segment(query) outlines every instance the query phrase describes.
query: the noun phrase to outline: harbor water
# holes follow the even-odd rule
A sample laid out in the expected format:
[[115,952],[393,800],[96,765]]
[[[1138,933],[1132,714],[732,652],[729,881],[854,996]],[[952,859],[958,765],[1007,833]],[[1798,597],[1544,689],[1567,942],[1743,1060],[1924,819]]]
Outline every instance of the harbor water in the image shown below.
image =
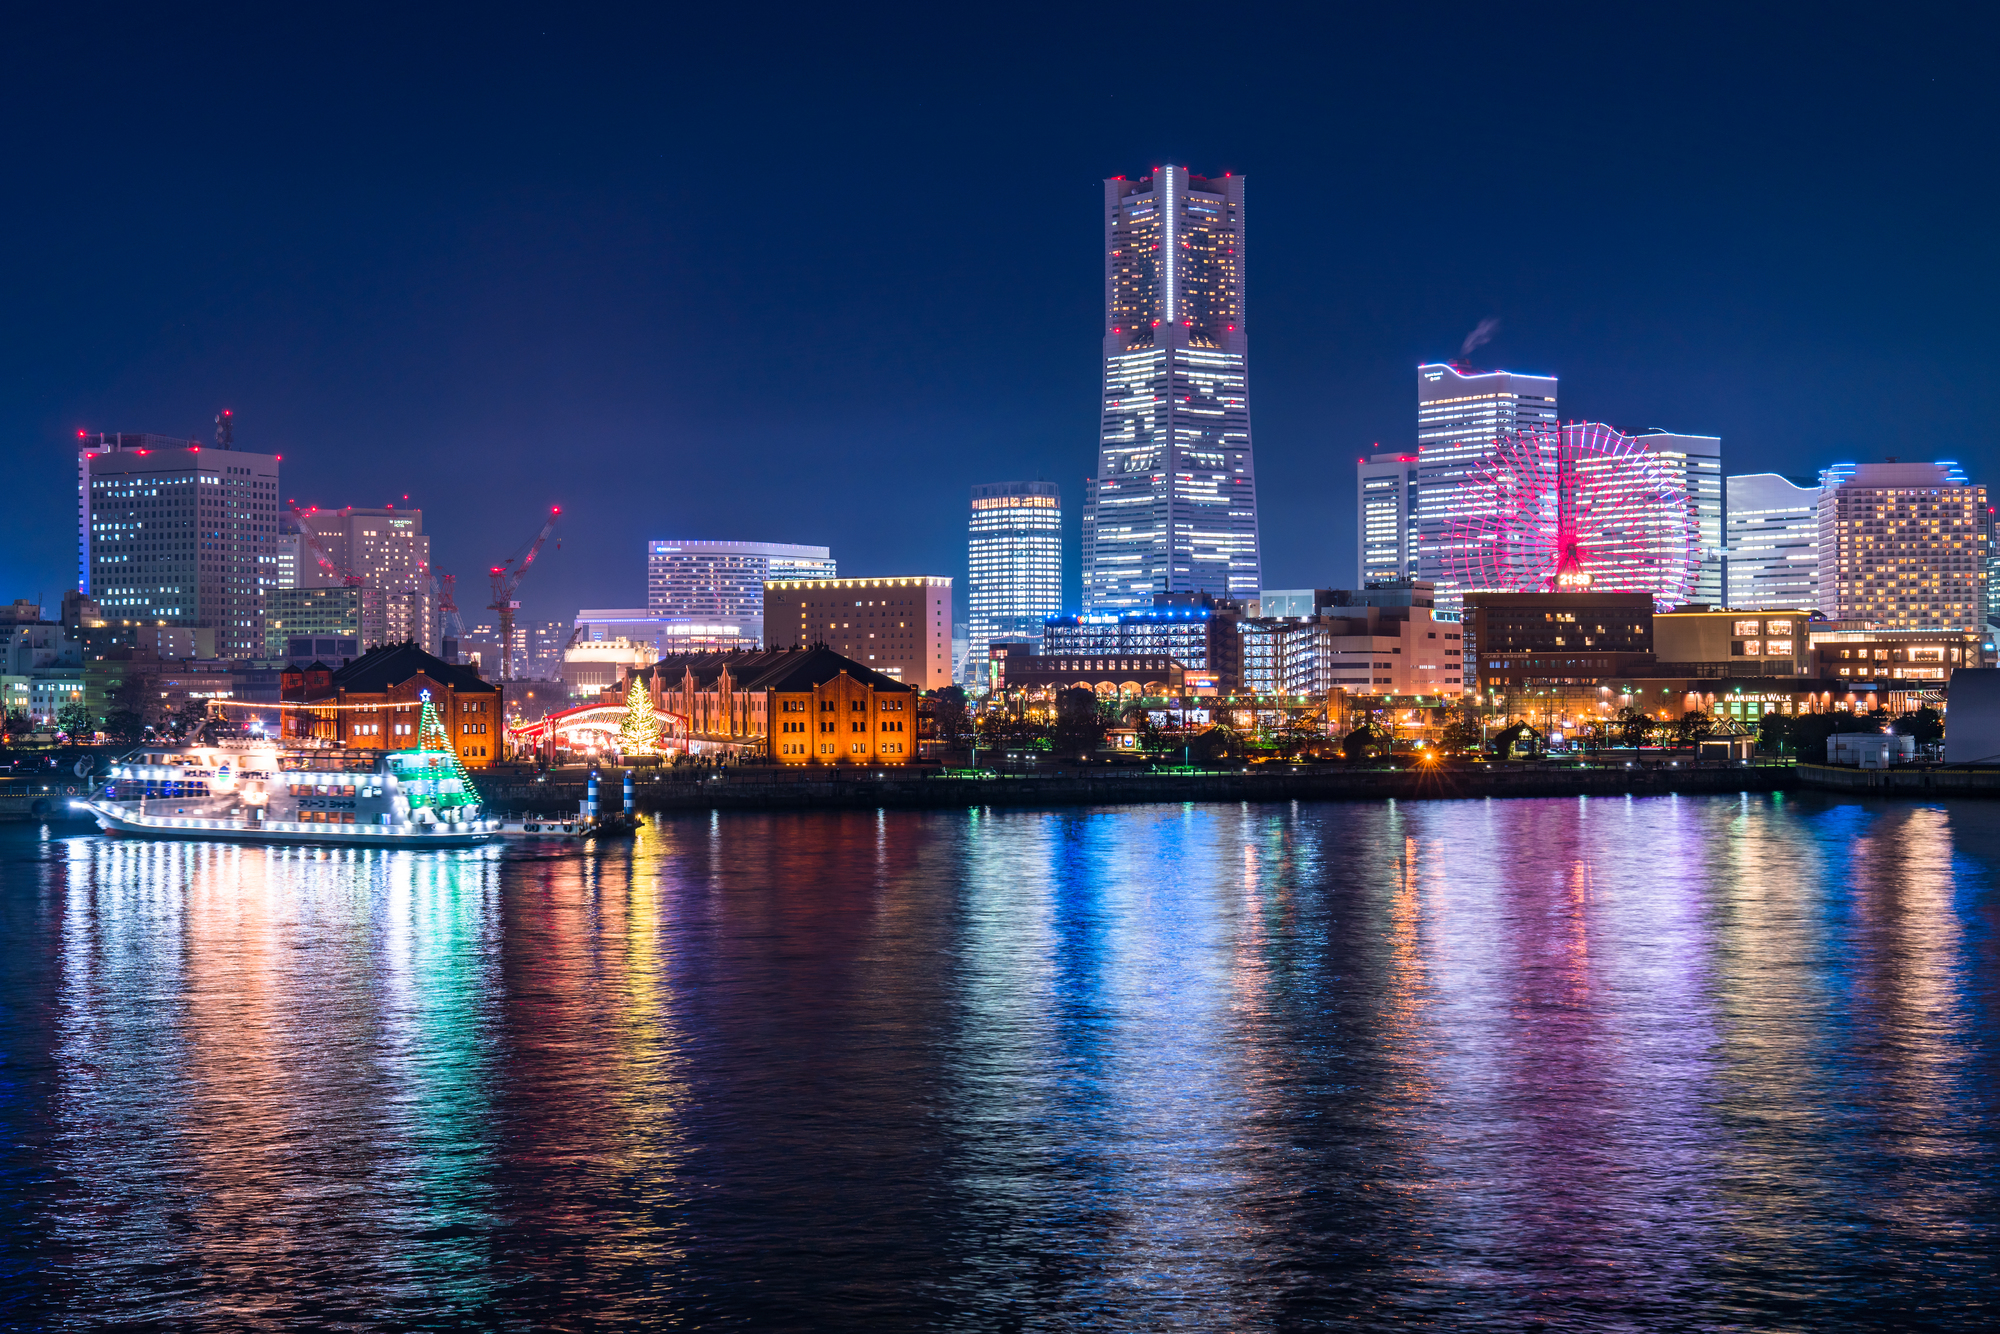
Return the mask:
[[107,837],[28,823],[0,827],[0,1328],[571,1329],[650,1325],[764,1330],[1990,1328],[2000,1245],[2000,805],[1763,795],[671,815],[622,842],[445,850],[275,848]]

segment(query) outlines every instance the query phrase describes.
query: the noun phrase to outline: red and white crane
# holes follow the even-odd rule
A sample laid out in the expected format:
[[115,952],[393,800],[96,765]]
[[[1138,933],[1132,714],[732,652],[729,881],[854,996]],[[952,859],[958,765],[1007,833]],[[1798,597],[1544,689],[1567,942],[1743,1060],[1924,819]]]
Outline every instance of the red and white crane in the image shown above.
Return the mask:
[[311,550],[321,570],[330,577],[339,579],[343,586],[352,588],[366,586],[367,579],[336,564],[318,536],[306,522],[306,515],[294,500],[289,506],[291,513],[298,524],[301,537]]
[[501,681],[510,681],[513,649],[512,635],[514,616],[520,605],[513,597],[520,583],[553,529],[560,514],[560,507],[552,507],[548,519],[517,564],[514,556],[489,570],[493,600],[488,609],[495,611],[499,620],[500,636]]

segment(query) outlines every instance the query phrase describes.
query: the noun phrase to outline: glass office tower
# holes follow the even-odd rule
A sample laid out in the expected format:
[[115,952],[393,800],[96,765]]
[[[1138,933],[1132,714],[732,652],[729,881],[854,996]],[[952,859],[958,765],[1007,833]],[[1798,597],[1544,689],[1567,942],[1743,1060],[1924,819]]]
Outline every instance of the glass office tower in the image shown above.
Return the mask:
[[1087,485],[1083,521],[1083,601],[1092,610],[1150,606],[1154,594],[1202,592],[1243,601],[1257,596],[1261,583],[1255,483],[1247,393],[1244,178],[1205,178],[1170,165],[1138,179],[1114,178],[1104,183],[1105,311],[1103,396],[1097,469]]
[[1061,611],[1062,519],[1059,487],[1047,481],[1021,481],[973,486],[970,505],[967,602],[968,655],[983,664],[990,642],[1003,639],[1040,640],[1044,619]]

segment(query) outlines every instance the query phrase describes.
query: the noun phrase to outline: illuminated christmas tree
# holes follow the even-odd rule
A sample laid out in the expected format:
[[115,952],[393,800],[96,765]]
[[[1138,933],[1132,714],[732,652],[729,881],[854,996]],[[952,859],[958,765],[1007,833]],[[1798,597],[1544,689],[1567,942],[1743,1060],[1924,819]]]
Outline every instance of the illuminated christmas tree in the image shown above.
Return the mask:
[[660,740],[660,727],[649,698],[636,675],[629,681],[626,703],[626,714],[620,729],[620,747],[627,754],[650,753],[658,748]]
[[429,690],[420,692],[421,704],[417,753],[402,752],[391,759],[413,811],[425,807],[434,809],[442,820],[465,819],[464,809],[478,807],[481,798],[468,770],[463,765],[430,698]]

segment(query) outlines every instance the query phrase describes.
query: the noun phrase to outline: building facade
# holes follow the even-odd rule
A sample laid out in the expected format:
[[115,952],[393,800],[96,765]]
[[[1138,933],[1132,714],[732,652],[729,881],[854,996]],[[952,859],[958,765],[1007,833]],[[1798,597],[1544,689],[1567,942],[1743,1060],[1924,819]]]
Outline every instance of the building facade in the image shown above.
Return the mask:
[[821,644],[891,679],[927,692],[951,684],[952,581],[949,577],[913,576],[870,579],[818,579],[770,580],[764,586],[763,622],[769,647],[809,647]]
[[1725,596],[1724,478],[1719,437],[1674,433],[1654,429],[1633,436],[1634,441],[1661,460],[1680,482],[1689,520],[1697,542],[1696,563],[1687,593],[1688,600],[1720,606]]
[[1889,629],[1949,629],[1981,631],[1985,624],[1988,569],[1986,488],[1969,484],[1955,464],[1887,462],[1879,464],[1839,465],[1830,470],[1818,504],[1819,609],[1830,620],[1865,620]]
[[84,559],[87,591],[112,625],[135,626],[142,624],[210,627],[217,632],[217,653],[226,658],[255,658],[263,649],[263,598],[275,584],[280,471],[276,456],[204,447],[189,441],[130,445],[131,440],[157,441],[157,437],[106,436],[79,455],[85,478]]
[[1248,396],[1244,177],[1196,177],[1186,167],[1168,166],[1140,178],[1104,181],[1104,364],[1098,461],[1086,490],[1082,529],[1083,605],[1092,612],[1148,607],[1156,594],[1202,592],[1221,598],[1248,599],[1261,586],[1256,487]]
[[733,638],[753,647],[762,644],[764,585],[769,580],[827,579],[837,577],[837,565],[827,547],[777,543],[687,540],[656,540],[648,543],[648,614],[680,619],[690,626],[735,626]]
[[1935,629],[1846,628],[1822,622],[1809,631],[1811,671],[1820,678],[1833,680],[1851,689],[1867,689],[1882,693],[1943,688],[1955,669],[1987,666],[1982,633],[1955,628]]
[[1655,660],[1653,650],[1654,605],[1650,594],[1627,592],[1474,592],[1466,595],[1464,610],[1466,639],[1476,646],[1476,675],[1471,683],[1478,693],[1506,695],[1527,688],[1595,685],[1604,678],[1650,669]]
[[422,704],[427,696],[461,761],[470,769],[484,769],[505,756],[504,731],[500,689],[464,667],[451,664],[410,644],[378,646],[337,670],[320,662],[289,667],[280,675],[283,701],[302,706],[284,710],[283,735],[287,741],[316,741],[361,750],[416,749]]
[[762,622],[761,607],[758,617],[705,617],[659,613],[647,608],[617,608],[579,609],[573,622],[573,637],[566,641],[571,647],[615,639],[651,647],[654,658],[747,650],[760,647],[759,636]]
[[[781,764],[798,766],[903,765],[918,757],[917,690],[822,646],[731,654],[672,657],[634,672],[656,709],[676,716],[675,731],[690,750],[765,755]],[[608,693],[606,702],[624,703],[622,691]]]
[[1738,610],[1734,609],[1655,612],[1653,619],[1653,647],[1658,675],[1691,677],[1720,676],[1805,675],[1813,670],[1808,631],[1810,608],[1796,607],[1788,609]]
[[1260,617],[1241,620],[1243,693],[1321,699],[1337,688],[1351,695],[1443,699],[1462,694],[1460,626],[1455,622],[1435,621],[1429,606],[1355,606],[1339,613],[1292,617]]
[[1237,604],[1208,597],[1160,595],[1149,608],[1050,617],[1045,621],[1041,651],[1044,656],[1115,660],[1167,658],[1181,665],[1189,691],[1234,691],[1241,688],[1241,638],[1236,627],[1241,615]]
[[201,441],[151,433],[90,433],[78,431],[78,592],[87,595],[93,591],[91,581],[95,572],[93,558],[93,515],[92,460],[101,455],[128,451],[148,454],[201,449]]
[[291,639],[299,637],[338,638],[362,641],[364,589],[341,586],[277,588],[266,594],[265,637],[264,655],[273,658],[286,656]]
[[1726,606],[1745,611],[1818,607],[1818,485],[1811,479],[1793,479],[1770,473],[1732,476],[1726,479],[1725,543],[1727,560]]
[[[307,509],[294,517],[300,529],[293,578],[295,588],[356,587],[362,594],[360,633],[365,647],[410,642],[435,655],[441,646],[437,588],[431,571],[429,539],[423,532],[422,510],[347,507],[337,510]],[[282,570],[285,554],[281,532],[277,564]]]
[[990,642],[1001,639],[1039,640],[1043,619],[1060,611],[1062,604],[1062,516],[1059,487],[1044,480],[977,485],[971,489],[966,606],[967,643],[982,652]]
[[1173,658],[1155,654],[1076,655],[1036,653],[1023,642],[1001,642],[992,646],[988,660],[990,683],[994,690],[1023,689],[1031,691],[1083,687],[1105,696],[1180,697],[1185,693],[1184,670]]
[[1455,522],[1481,515],[1499,515],[1504,503],[1484,481],[1496,442],[1519,430],[1552,431],[1557,427],[1557,378],[1499,371],[1480,372],[1452,364],[1431,363],[1418,367],[1417,577],[1435,585],[1440,611],[1457,611],[1461,590],[1446,568],[1446,542]]
[[1357,583],[1417,578],[1418,527],[1417,523],[1418,455],[1407,453],[1377,453],[1357,462]]

